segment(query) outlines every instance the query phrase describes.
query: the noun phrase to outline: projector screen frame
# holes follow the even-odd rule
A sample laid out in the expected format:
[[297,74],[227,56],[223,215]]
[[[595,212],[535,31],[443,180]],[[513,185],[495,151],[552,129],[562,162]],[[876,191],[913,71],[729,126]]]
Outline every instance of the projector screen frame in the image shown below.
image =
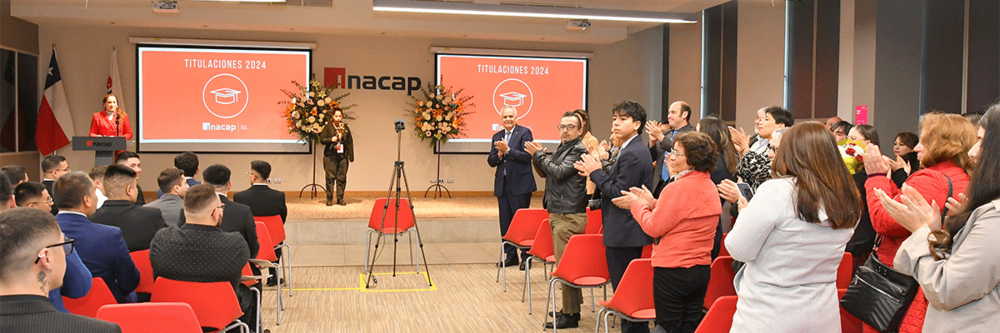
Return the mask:
[[[589,93],[590,63],[593,53],[585,52],[572,52],[525,50],[498,49],[461,48],[441,47],[431,47],[430,49],[434,62],[434,79],[435,85],[440,85],[439,65],[438,56],[441,55],[464,56],[478,56],[483,57],[506,58],[547,59],[574,59],[583,60],[584,64],[584,73],[585,79],[583,83],[583,90],[584,96],[582,109],[589,111]],[[434,153],[439,154],[468,155],[489,155],[489,148],[485,151],[448,151],[440,149],[440,144],[433,147]],[[547,149],[550,153],[555,151],[559,143],[542,142],[542,146]]]
[[[130,37],[129,41],[135,45],[135,63],[136,123],[133,127],[135,139],[135,152],[146,154],[175,154],[187,151],[208,154],[227,154],[231,155],[246,154],[289,155],[309,155],[314,153],[315,144],[295,144],[308,146],[305,151],[265,151],[248,150],[232,151],[201,149],[187,149],[143,151],[141,147],[141,122],[142,114],[140,108],[142,97],[140,91],[141,70],[140,55],[143,48],[204,49],[233,50],[264,51],[286,51],[299,52],[306,51],[308,60],[306,65],[308,81],[314,76],[313,67],[313,51],[315,47],[314,43],[259,42],[243,41],[210,40],[190,39],[173,39]],[[210,143],[210,145],[217,145],[238,144],[240,143]],[[275,145],[289,145],[279,143]]]

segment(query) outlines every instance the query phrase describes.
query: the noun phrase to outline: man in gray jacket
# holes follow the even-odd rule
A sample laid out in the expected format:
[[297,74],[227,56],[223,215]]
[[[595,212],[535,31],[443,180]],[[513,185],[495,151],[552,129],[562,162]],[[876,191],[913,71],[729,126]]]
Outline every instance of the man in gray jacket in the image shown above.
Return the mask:
[[[558,125],[561,143],[551,157],[547,155],[539,142],[527,142],[524,149],[532,156],[533,165],[540,176],[546,179],[544,206],[549,214],[557,266],[569,240],[574,234],[584,234],[587,221],[586,211],[588,200],[586,192],[586,178],[578,173],[574,165],[587,150],[580,140],[582,133],[582,122],[578,115],[572,112],[566,112]],[[580,305],[582,301],[581,289],[564,286],[562,299],[563,305],[562,312],[551,322],[546,324],[547,328],[555,327],[560,329],[577,327],[580,319]]]
[[184,201],[183,197],[189,188],[189,185],[185,177],[184,171],[179,169],[171,168],[161,172],[157,179],[158,185],[163,194],[160,198],[145,205],[145,207],[152,207],[160,209],[163,218],[167,225],[172,226],[179,226],[180,217],[182,213]]

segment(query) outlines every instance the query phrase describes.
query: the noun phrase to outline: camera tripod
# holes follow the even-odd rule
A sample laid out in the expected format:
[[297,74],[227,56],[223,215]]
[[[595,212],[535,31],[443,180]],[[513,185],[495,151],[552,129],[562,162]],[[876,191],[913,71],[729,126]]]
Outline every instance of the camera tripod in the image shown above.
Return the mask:
[[[382,212],[382,218],[378,235],[375,242],[375,249],[371,255],[371,260],[367,264],[365,288],[372,288],[377,284],[377,280],[372,272],[374,265],[379,253],[379,245],[382,239],[386,218],[390,204],[394,204],[394,218],[393,223],[398,225],[399,217],[399,210],[402,191],[402,186],[405,186],[406,196],[410,210],[410,214],[413,214],[413,204],[404,167],[404,163],[401,159],[401,132],[405,127],[402,120],[397,119],[395,122],[395,129],[397,133],[397,159],[394,163],[394,170],[390,182],[386,198],[387,199]],[[414,225],[420,252],[429,286],[434,286],[430,277],[424,249],[418,225],[414,214],[413,217]],[[393,232],[393,271],[392,276],[396,277],[396,256],[398,244],[398,237],[399,233]],[[419,271],[419,262],[417,265]]]

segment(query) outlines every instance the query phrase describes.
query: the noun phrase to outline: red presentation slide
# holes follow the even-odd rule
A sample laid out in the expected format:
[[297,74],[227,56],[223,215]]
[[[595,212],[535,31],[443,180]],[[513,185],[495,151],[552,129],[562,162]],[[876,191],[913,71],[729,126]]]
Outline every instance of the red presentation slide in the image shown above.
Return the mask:
[[476,104],[475,113],[468,117],[467,136],[450,142],[477,142],[489,141],[494,133],[502,129],[499,112],[506,105],[515,107],[518,111],[518,124],[530,128],[535,140],[559,142],[558,124],[563,113],[586,106],[587,59],[460,55],[437,54],[437,78],[446,86],[465,89],[465,93],[474,96],[472,101]]
[[264,144],[296,143],[297,137],[289,134],[283,116],[283,107],[277,103],[286,98],[281,89],[296,90],[293,81],[305,84],[309,78],[310,51],[197,48],[140,47],[138,61],[140,77],[139,84],[140,106],[139,126],[140,144],[153,149],[159,144],[205,144],[233,142],[248,143],[243,149],[247,151],[264,151],[253,147],[253,143]]

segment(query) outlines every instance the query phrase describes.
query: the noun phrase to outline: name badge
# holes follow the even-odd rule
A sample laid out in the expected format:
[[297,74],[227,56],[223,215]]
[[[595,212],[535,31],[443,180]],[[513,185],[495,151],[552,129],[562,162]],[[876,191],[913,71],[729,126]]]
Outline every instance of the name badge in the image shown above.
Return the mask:
[[342,144],[337,144],[336,149],[337,149],[337,153],[344,153],[344,145]]

